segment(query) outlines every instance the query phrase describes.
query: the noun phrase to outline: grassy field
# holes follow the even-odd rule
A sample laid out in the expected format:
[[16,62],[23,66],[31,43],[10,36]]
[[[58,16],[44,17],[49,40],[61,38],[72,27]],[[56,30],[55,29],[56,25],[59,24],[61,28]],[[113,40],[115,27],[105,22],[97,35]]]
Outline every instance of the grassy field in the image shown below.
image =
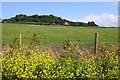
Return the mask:
[[9,44],[13,42],[15,38],[17,38],[19,33],[23,34],[22,35],[22,42],[25,43],[30,43],[32,39],[33,34],[36,33],[38,38],[41,42],[41,43],[46,44],[61,44],[66,40],[71,40],[79,44],[84,45],[93,45],[94,43],[94,33],[97,32],[99,33],[99,43],[101,43],[105,41],[111,43],[118,43],[118,28],[93,28],[81,27],[77,27],[65,26],[67,27],[60,26],[56,26],[40,25],[36,25],[20,24],[2,24],[2,44]]

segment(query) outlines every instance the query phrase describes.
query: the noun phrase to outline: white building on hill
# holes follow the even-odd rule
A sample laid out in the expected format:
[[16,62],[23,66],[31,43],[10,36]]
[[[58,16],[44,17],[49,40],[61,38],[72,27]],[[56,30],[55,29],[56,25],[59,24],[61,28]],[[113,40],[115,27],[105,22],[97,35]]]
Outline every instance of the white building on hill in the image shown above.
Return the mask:
[[65,22],[64,25],[67,26],[70,24],[67,22]]

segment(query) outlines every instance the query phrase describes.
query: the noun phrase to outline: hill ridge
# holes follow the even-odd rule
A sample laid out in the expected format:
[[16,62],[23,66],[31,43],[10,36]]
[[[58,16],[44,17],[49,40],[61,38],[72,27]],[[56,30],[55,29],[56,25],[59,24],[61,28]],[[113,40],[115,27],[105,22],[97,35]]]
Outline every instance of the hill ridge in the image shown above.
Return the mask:
[[44,25],[57,25],[72,26],[79,26],[90,27],[94,27],[92,26],[96,27],[94,26],[98,27],[98,25],[93,21],[87,23],[81,22],[75,22],[61,18],[62,17],[55,16],[51,14],[49,15],[40,15],[36,14],[28,16],[28,15],[23,14],[19,14],[14,17],[9,18],[11,19],[5,19],[1,22],[6,23],[24,23],[29,24]]

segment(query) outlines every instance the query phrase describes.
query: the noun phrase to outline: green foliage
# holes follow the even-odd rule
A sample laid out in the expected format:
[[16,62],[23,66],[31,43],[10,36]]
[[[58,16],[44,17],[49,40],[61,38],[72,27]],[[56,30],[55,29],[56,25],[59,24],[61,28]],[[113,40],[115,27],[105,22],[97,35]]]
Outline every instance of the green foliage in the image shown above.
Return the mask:
[[[65,42],[64,47],[64,52],[62,53],[61,54],[59,59],[55,59],[51,56],[54,54],[52,54],[48,51],[46,51],[40,52],[38,46],[22,46],[22,48],[20,49],[16,47],[17,48],[11,48],[10,51],[3,51],[2,66],[2,78],[5,79],[9,80],[18,79],[58,79],[83,79],[87,80],[98,79],[102,79],[117,80],[119,75],[119,65],[118,50],[118,46],[110,46],[104,45],[100,48],[101,52],[101,53],[92,56],[97,56],[94,58],[86,58],[83,60],[80,59],[83,57],[77,56],[77,57],[74,55],[78,54],[80,49],[76,49],[78,45],[71,43],[69,40]],[[55,56],[56,54],[56,58],[58,53],[54,53]]]
[[15,17],[8,19],[3,20],[3,22],[12,23],[23,23],[21,24],[25,23],[26,24],[27,23],[28,24],[43,25],[66,25],[66,24],[65,23],[67,22],[68,23],[67,26],[68,25],[73,26],[86,26],[84,27],[91,26],[99,26],[95,24],[96,23],[92,21],[91,23],[90,21],[90,24],[85,23],[81,22],[74,22],[64,19],[61,18],[53,15],[40,15],[34,14],[36,15],[29,16],[22,14],[18,14],[20,15],[16,15]]
[[[35,51],[32,49],[26,46],[27,47],[23,47],[21,50],[17,49],[11,49],[10,52],[5,52],[3,55],[2,63],[3,65],[2,64],[3,72],[2,70],[3,80],[4,78],[6,79],[10,79],[10,80],[15,78],[19,79],[22,78],[27,79],[25,78],[35,79],[40,75],[42,76],[39,76],[44,78],[47,77],[48,73],[45,73],[45,70],[48,71],[50,70],[52,65],[56,62],[54,60],[50,55],[50,53],[46,52],[44,52],[40,53],[35,50]],[[38,68],[39,66],[39,70],[37,70]]]
[[119,70],[120,66],[119,61],[119,56],[118,58],[119,52],[118,53],[119,47],[114,45],[107,45],[106,42],[104,43],[103,44],[101,48],[100,47],[101,53],[97,58],[96,61],[97,59],[97,65],[101,67],[102,69],[103,70],[99,73],[103,75],[99,77],[108,78],[106,77],[110,78],[108,77],[114,78],[118,78],[120,71]]

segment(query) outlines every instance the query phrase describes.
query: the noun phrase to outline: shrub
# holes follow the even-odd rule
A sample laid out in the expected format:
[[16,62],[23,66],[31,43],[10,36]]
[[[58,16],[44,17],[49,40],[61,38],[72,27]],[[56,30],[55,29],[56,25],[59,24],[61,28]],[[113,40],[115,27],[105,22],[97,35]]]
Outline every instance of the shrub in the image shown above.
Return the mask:
[[119,69],[120,67],[118,53],[119,55],[118,48],[119,50],[118,46],[111,46],[103,45],[100,49],[101,52],[94,58],[86,58],[83,60],[80,59],[82,58],[78,56],[80,50],[76,44],[73,44],[69,42],[68,41],[65,45],[63,53],[62,52],[59,59],[55,59],[51,56],[54,55],[57,57],[56,54],[59,54],[57,53],[51,54],[50,52],[46,51],[40,52],[38,47],[34,45],[35,46],[24,46],[20,49],[17,47],[11,48],[9,51],[5,52],[4,50],[2,57],[2,78],[7,80],[20,79],[59,79],[82,79],[86,80],[99,79],[114,79],[112,80],[118,79],[119,73],[120,72]]
[[49,77],[46,75],[51,74],[46,72],[47,71],[49,71],[54,63],[55,63],[54,59],[51,57],[49,52],[44,52],[40,53],[38,52],[34,52],[34,51],[32,48],[31,51],[28,47],[27,49],[23,48],[22,50],[16,49],[10,50],[12,51],[3,53],[2,64],[2,73],[3,79],[14,79],[19,78],[17,79],[24,78],[34,79],[40,77],[47,78],[45,77]]

